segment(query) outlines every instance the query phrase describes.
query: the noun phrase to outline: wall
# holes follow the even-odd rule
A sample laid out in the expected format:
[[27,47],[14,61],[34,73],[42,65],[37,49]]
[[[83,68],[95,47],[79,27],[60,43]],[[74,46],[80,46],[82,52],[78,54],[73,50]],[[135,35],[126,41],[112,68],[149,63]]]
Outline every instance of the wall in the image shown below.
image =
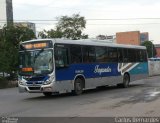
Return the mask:
[[136,45],[140,45],[140,32],[138,31],[133,31],[129,32],[122,32],[116,33],[116,42],[119,44],[123,44]]
[[150,61],[148,62],[149,70],[149,76],[151,76],[160,75],[160,61]]
[[155,47],[156,49],[157,54],[156,57],[160,57],[160,47]]

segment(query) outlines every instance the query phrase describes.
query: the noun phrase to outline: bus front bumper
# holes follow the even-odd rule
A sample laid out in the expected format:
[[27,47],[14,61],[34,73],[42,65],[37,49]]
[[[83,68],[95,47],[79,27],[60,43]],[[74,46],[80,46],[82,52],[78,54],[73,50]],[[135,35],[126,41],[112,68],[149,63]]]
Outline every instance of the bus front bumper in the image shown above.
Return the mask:
[[37,86],[30,85],[24,86],[26,85],[18,85],[19,91],[21,93],[29,92],[30,93],[37,93],[50,92],[54,92],[53,88],[53,84],[48,84],[50,85],[35,85]]

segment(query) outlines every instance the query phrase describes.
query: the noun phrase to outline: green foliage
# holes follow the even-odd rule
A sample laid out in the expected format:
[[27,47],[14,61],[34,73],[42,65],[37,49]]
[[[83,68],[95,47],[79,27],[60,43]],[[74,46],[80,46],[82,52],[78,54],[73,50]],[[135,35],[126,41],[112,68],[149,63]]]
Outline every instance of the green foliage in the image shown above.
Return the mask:
[[74,14],[72,17],[64,16],[60,17],[55,30],[54,29],[48,30],[49,31],[44,30],[40,32],[39,32],[38,36],[42,38],[66,38],[75,40],[80,39],[87,39],[88,37],[88,35],[84,34],[82,34],[82,30],[85,28],[86,22],[84,17],[82,17],[78,14]]
[[[82,30],[85,28],[86,22],[85,18],[80,16],[79,14],[73,14],[72,17],[64,16],[60,17],[58,22],[57,27],[58,28],[62,31],[63,35],[63,37],[75,40],[82,38],[82,37],[84,38],[86,37],[82,35]],[[86,39],[88,37],[87,35]]]
[[52,29],[47,32],[48,34],[48,38],[62,38],[62,34],[63,35],[60,29],[58,28],[55,30]]
[[56,30],[50,29],[52,30],[45,31],[47,30],[44,30],[40,32],[39,32],[38,36],[44,39],[45,38],[62,38],[62,34],[63,35],[61,31],[57,28]]
[[31,30],[25,27],[18,27],[10,26],[6,26],[1,30],[0,41],[0,57],[1,55],[0,62],[0,72],[4,72],[9,73],[12,77],[16,72],[18,68],[18,50],[19,42],[22,41],[29,40],[35,38],[34,32]]
[[148,58],[155,57],[157,53],[156,54],[156,50],[154,44],[150,41],[146,41],[142,43],[142,46],[146,46],[148,55]]
[[38,37],[41,37],[43,39],[48,38],[47,31],[46,30],[42,30],[44,31],[40,31],[38,34]]
[[84,34],[80,37],[83,39],[88,39],[88,35]]

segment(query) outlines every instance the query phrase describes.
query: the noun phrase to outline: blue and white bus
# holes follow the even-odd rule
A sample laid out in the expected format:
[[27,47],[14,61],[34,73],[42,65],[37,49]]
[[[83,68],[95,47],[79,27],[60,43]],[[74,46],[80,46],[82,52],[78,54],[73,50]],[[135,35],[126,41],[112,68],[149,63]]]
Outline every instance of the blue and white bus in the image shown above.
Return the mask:
[[94,40],[74,40],[52,39],[40,39],[34,40],[26,41],[20,44],[19,57],[20,62],[19,69],[19,92],[42,93],[46,96],[49,96],[55,93],[65,93],[72,92],[77,95],[82,94],[83,90],[96,88],[96,87],[109,85],[120,85],[124,87],[128,87],[130,82],[135,80],[144,78],[148,76],[148,67],[146,47],[142,46],[126,45],[109,43],[101,42]]

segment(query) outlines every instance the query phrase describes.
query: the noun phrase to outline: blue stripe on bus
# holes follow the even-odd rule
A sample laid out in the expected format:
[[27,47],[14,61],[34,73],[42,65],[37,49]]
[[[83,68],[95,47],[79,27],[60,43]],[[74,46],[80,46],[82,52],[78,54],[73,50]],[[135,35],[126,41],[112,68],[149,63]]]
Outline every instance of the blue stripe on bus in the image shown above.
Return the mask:
[[[118,65],[117,63],[113,63],[107,64],[103,63],[105,64],[73,64],[66,68],[61,68],[57,70],[56,71],[56,81],[71,80],[73,80],[77,74],[81,74],[84,75],[86,79],[89,78],[108,77],[106,76],[110,77],[111,76],[120,76],[122,72],[118,71]],[[140,64],[136,66],[128,72],[131,74],[147,74],[148,72],[148,64],[146,63],[138,63]]]

